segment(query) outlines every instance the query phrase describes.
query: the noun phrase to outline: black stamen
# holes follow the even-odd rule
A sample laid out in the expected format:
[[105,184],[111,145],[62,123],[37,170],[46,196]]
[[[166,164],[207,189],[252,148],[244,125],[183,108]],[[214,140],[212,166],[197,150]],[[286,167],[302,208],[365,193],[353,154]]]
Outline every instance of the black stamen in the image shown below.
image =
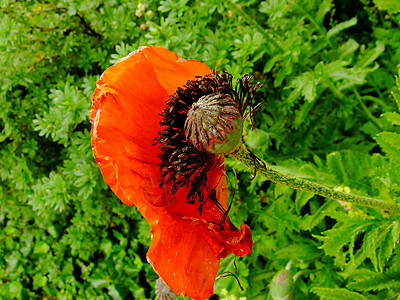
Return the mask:
[[236,280],[238,284],[240,289],[242,290],[240,291],[244,291],[244,288],[241,286],[240,281],[237,276],[234,273],[227,271],[225,272],[224,272],[219,276],[215,279],[225,278],[226,277],[233,276]]
[[166,184],[172,184],[172,193],[174,194],[181,187],[189,187],[189,192],[186,201],[191,204],[197,204],[200,212],[208,199],[212,199],[219,209],[224,212],[224,216],[221,221],[222,228],[228,213],[221,205],[216,198],[215,188],[205,197],[207,189],[207,174],[220,157],[197,149],[186,140],[184,128],[188,113],[193,104],[202,97],[217,93],[221,95],[230,95],[237,106],[242,118],[248,106],[249,108],[249,115],[254,126],[254,115],[255,107],[253,103],[254,91],[262,86],[260,83],[253,85],[252,80],[247,74],[242,76],[237,82],[235,90],[232,84],[232,76],[223,70],[219,72],[214,69],[211,73],[203,77],[198,77],[194,80],[190,80],[183,86],[178,88],[166,103],[166,107],[160,115],[163,117],[159,124],[163,127],[155,141],[161,151],[158,156],[160,159],[159,167],[161,174],[160,187]]
[[226,174],[226,178],[227,178],[233,192],[232,193],[231,201],[229,205],[222,218],[221,217],[220,226],[222,230],[223,228],[226,220],[228,216],[228,214],[230,210],[233,203],[233,202],[237,187],[237,174],[235,170],[233,169],[235,176],[235,186],[233,187],[232,183],[228,176]]

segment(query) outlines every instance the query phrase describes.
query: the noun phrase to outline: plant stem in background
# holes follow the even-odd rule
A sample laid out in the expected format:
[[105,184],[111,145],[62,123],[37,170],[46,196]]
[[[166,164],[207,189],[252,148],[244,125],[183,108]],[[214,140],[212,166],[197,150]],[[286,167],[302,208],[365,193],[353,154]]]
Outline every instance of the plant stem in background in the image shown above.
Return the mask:
[[238,150],[230,155],[244,164],[254,172],[262,175],[267,179],[273,182],[295,189],[309,192],[328,198],[356,204],[359,205],[383,210],[392,214],[400,215],[400,206],[394,203],[391,203],[378,199],[347,193],[330,188],[317,183],[302,179],[274,170],[270,167],[261,163],[251,155],[249,151],[248,152],[243,144]]

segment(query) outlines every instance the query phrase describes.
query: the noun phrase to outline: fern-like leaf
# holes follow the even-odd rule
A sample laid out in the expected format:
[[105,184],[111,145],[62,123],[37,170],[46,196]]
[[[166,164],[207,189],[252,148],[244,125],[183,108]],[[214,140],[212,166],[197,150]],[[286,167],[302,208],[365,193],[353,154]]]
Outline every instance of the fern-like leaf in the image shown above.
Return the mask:
[[391,272],[389,273],[379,274],[371,276],[368,278],[353,282],[349,283],[347,286],[348,288],[361,291],[377,291],[387,289],[396,288],[400,288],[400,272]]
[[336,300],[341,300],[345,299],[350,300],[365,300],[369,299],[365,297],[362,294],[355,292],[342,288],[327,288],[315,287],[311,289],[311,292],[314,293],[323,299]]

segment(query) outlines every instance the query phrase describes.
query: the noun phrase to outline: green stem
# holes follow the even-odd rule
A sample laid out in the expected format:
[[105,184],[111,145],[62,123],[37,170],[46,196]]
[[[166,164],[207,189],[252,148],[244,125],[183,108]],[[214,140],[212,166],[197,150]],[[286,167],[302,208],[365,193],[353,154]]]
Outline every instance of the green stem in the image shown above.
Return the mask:
[[361,98],[361,97],[355,88],[353,86],[353,93],[355,94],[356,98],[360,105],[362,109],[366,115],[370,120],[371,121],[375,124],[375,126],[382,131],[382,127],[381,125],[368,109]]
[[367,197],[347,193],[330,188],[317,183],[302,179],[276,171],[267,165],[263,165],[252,157],[249,151],[242,145],[238,150],[230,155],[244,164],[254,172],[256,168],[257,173],[262,175],[269,180],[276,183],[287,186],[294,189],[310,192],[324,197],[364,206],[383,210],[389,213],[400,215],[400,206],[394,203],[391,203],[378,199]]

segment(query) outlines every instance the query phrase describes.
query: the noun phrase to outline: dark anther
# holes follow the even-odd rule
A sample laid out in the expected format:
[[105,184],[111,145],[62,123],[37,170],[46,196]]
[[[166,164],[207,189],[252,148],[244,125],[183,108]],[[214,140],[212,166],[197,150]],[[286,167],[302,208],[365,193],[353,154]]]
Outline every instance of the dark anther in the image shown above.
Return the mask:
[[232,192],[231,201],[224,214],[220,221],[220,226],[221,230],[224,228],[225,222],[228,216],[228,214],[232,206],[236,191],[237,187],[237,175],[235,170],[233,169],[235,176],[235,185],[233,186],[231,181],[227,175],[226,177],[230,185]]
[[[220,72],[213,70],[210,74],[187,82],[184,86],[178,88],[166,103],[166,107],[161,113],[162,119],[160,123],[163,129],[159,132],[159,136],[154,141],[161,151],[158,156],[160,160],[159,167],[161,174],[160,186],[167,184],[172,184],[172,193],[176,192],[180,187],[190,187],[186,202],[198,205],[200,211],[208,199],[212,199],[223,213],[226,212],[216,198],[215,191],[207,189],[207,172],[220,160],[220,156],[199,150],[201,144],[206,145],[211,138],[217,141],[223,137],[214,130],[212,134],[202,132],[198,125],[198,121],[195,116],[187,122],[188,115],[190,111],[196,116],[195,110],[202,109],[202,106],[195,103],[201,100],[202,105],[213,106],[215,101],[223,101],[215,117],[213,109],[206,123],[212,129],[224,128],[227,133],[232,126],[231,120],[226,117],[230,115],[236,117],[243,117],[247,108],[254,124],[253,118],[254,108],[253,99],[255,90],[261,87],[260,83],[252,85],[252,78],[245,74],[238,80],[235,90],[232,84],[232,75],[224,71]],[[185,122],[188,133],[185,135]]]

